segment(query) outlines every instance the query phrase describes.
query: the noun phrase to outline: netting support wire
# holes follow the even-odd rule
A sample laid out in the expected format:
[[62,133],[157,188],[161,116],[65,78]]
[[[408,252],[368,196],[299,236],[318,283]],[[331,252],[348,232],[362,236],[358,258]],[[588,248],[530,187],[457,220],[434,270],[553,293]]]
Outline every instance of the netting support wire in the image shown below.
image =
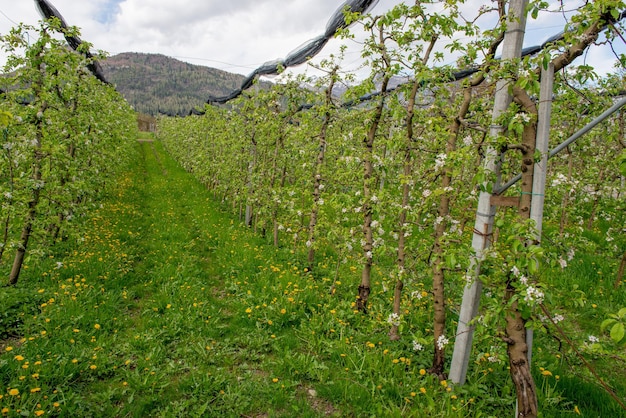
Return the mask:
[[[588,124],[559,145],[551,150],[548,155],[548,158],[551,158],[570,145],[606,119],[626,104],[626,96],[621,99],[612,106]],[[493,194],[499,195],[507,190],[521,179],[521,174],[518,174],[505,184],[495,190]]]

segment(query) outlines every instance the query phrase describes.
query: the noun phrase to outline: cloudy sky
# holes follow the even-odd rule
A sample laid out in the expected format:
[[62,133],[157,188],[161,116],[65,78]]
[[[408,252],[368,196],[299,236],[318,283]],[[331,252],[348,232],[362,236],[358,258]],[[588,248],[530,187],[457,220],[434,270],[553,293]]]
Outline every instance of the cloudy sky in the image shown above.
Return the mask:
[[[291,51],[310,39],[323,33],[329,18],[343,2],[339,0],[96,0],[50,0],[70,25],[80,26],[83,39],[112,55],[126,51],[159,53],[195,64],[203,65],[243,74],[247,74],[264,62],[284,57]],[[0,33],[4,34],[18,22],[35,25],[40,17],[33,0],[4,1],[0,7]],[[560,13],[545,13],[537,20],[528,22],[525,46],[538,44],[563,28],[565,17]],[[342,42],[347,42],[349,47],[342,69],[349,71],[358,69],[361,64],[359,46],[357,42],[332,40],[320,54],[317,60],[337,51]],[[586,62],[597,67],[600,73],[609,72],[616,58],[610,46],[591,47],[586,56]],[[380,0],[372,13],[384,12],[403,0]],[[469,16],[488,1],[466,0],[465,10]],[[614,48],[621,53],[626,52],[624,42],[615,43]],[[566,0],[566,8],[572,8],[582,0]],[[4,55],[0,51],[0,64],[4,64]],[[307,66],[303,64],[297,71],[305,71]],[[552,1],[556,6],[562,1]],[[454,63],[454,57],[450,57],[450,63]]]

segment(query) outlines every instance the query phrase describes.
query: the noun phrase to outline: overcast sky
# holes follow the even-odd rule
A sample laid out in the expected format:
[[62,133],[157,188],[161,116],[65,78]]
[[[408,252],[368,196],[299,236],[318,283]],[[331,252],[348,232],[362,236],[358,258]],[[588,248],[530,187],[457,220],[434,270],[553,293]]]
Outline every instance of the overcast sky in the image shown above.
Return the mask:
[[[344,1],[338,0],[104,0],[50,0],[68,23],[81,28],[82,38],[112,55],[127,51],[159,53],[195,64],[204,65],[247,75],[262,63],[284,57],[291,51],[310,39],[323,33],[329,18]],[[0,6],[0,33],[5,34],[17,21],[35,25],[40,17],[33,0],[4,0]],[[536,45],[562,29],[565,19],[561,13],[545,13],[537,20],[528,22],[525,46]],[[360,66],[360,47],[356,42],[332,40],[320,54],[317,60],[337,51],[341,42],[348,42],[349,48],[342,69],[350,71]],[[586,56],[586,62],[597,67],[600,73],[610,71],[615,59],[610,46],[591,47]],[[384,12],[403,0],[380,0],[372,13]],[[489,1],[467,0],[464,7],[468,14]],[[626,52],[626,46],[621,41],[613,46],[620,53]],[[577,0],[566,0],[565,7],[572,7],[583,1]],[[0,51],[0,64],[4,64],[4,54]],[[301,65],[297,71],[304,71],[307,65]],[[450,63],[454,63],[454,57],[450,57]],[[556,6],[562,2],[552,1]],[[405,0],[412,5],[414,0]]]

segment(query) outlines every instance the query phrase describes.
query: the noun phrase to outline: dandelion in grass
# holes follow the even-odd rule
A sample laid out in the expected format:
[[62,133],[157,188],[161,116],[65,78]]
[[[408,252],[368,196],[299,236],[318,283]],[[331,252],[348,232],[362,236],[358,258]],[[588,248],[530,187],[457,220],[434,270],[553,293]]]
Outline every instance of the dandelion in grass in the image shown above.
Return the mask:
[[14,396],[20,395],[18,394],[20,393],[19,389],[15,388],[8,390],[9,395]]
[[41,416],[45,414],[45,411],[41,410],[38,410],[33,413],[37,416]]

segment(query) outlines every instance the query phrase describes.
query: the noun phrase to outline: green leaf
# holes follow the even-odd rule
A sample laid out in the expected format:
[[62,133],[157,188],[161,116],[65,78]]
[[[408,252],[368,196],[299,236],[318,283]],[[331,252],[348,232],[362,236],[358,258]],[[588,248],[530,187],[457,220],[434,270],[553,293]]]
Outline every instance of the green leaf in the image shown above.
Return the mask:
[[611,338],[616,342],[620,342],[624,337],[625,333],[625,328],[624,323],[616,323],[612,328],[610,334]]
[[12,115],[8,112],[4,111],[0,111],[0,127],[2,127],[3,128],[8,126],[12,117]]
[[618,317],[621,318],[625,318],[626,316],[626,307],[622,308],[618,311]]
[[447,258],[446,263],[448,267],[448,268],[453,269],[456,265],[456,257],[452,254],[451,254],[446,257]]
[[601,324],[600,330],[604,332],[607,328],[616,322],[616,320],[611,318],[604,320]]

